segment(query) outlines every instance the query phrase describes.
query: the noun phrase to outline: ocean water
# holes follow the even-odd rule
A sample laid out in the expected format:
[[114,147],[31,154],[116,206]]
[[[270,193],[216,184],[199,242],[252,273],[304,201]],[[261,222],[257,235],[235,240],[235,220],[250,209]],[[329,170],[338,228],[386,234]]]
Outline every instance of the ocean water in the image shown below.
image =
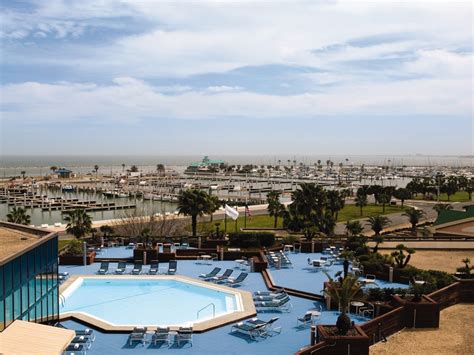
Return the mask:
[[[51,166],[65,167],[80,173],[91,173],[95,164],[99,165],[99,173],[115,173],[123,171],[122,164],[126,164],[125,169],[135,164],[143,172],[156,171],[156,164],[163,164],[181,173],[192,162],[202,160],[203,156],[191,155],[173,155],[151,156],[147,155],[137,156],[64,156],[60,155],[54,156],[17,156],[5,155],[0,157],[0,177],[19,176],[23,170],[28,176],[39,176],[49,174]],[[288,160],[296,160],[298,164],[302,162],[311,165],[320,160],[324,166],[327,159],[334,162],[336,166],[341,162],[346,165],[351,164],[358,165],[363,164],[375,166],[383,165],[400,166],[404,165],[409,166],[432,167],[442,166],[455,167],[474,167],[474,156],[438,156],[410,155],[404,156],[396,155],[392,156],[372,155],[281,155],[277,156],[263,155],[215,155],[209,154],[210,159],[221,159],[230,164],[278,165],[279,159],[282,165],[288,164]]]

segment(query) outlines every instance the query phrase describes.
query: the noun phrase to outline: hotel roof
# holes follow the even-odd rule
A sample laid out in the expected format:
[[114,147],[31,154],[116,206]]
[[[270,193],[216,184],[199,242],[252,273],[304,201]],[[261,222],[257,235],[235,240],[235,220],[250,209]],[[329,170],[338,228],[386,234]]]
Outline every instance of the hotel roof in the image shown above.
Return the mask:
[[0,265],[2,265],[14,258],[32,249],[50,239],[54,237],[56,234],[49,231],[46,231],[30,227],[4,222],[0,222]]
[[470,218],[474,217],[474,204],[473,206],[469,206],[466,210],[467,211],[453,210],[445,210],[441,211],[441,212],[434,223],[435,226],[443,225],[443,224],[455,222],[460,222],[468,218]]

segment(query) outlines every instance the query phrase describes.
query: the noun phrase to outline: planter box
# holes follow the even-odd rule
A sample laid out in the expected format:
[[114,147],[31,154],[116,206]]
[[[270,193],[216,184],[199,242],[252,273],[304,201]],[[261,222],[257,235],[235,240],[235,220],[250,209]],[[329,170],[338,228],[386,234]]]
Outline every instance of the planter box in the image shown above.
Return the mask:
[[324,341],[331,346],[325,348],[323,353],[330,355],[350,354],[365,355],[369,355],[369,349],[370,343],[369,338],[359,326],[355,326],[353,329],[357,332],[357,335],[347,335],[345,336],[331,335],[328,330],[336,326],[331,325],[317,325],[317,343]]
[[[59,261],[60,265],[83,265],[83,255],[63,255],[59,256]],[[89,265],[93,263],[96,255],[96,251],[91,251],[93,252],[88,253],[86,259],[86,264]]]
[[[158,253],[157,249],[135,249],[133,252],[133,258],[134,262],[145,262],[145,264],[150,264],[152,260],[153,261],[159,260],[158,257]],[[146,252],[146,261],[144,258],[144,252]]]
[[440,305],[427,296],[422,296],[421,301],[415,302],[410,299],[404,299],[398,296],[394,295],[393,300],[400,305],[404,306],[405,314],[405,326],[412,328],[439,328],[440,309]]

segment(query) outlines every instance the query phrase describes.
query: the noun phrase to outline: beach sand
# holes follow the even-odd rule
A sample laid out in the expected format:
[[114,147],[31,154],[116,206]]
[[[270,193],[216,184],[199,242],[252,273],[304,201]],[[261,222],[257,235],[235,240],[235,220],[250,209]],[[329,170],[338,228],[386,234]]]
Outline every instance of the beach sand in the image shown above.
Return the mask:
[[[437,270],[452,273],[456,272],[456,268],[463,266],[462,259],[469,258],[474,265],[474,250],[454,251],[438,250],[440,251],[430,251],[418,250],[412,256],[409,264],[422,269],[426,269]],[[391,250],[381,250],[382,253],[389,254],[393,251]]]
[[458,304],[445,309],[441,312],[439,329],[415,329],[417,330],[406,329],[389,337],[387,343],[378,343],[370,348],[370,355],[404,355],[408,354],[413,355],[433,355],[474,354],[474,329],[471,325],[474,318],[474,304]]

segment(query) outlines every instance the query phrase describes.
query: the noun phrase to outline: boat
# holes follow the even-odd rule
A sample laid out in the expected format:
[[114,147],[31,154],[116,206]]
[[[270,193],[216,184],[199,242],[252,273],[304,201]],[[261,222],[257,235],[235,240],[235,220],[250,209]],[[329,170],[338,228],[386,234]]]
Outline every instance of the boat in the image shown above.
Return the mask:
[[62,186],[61,190],[63,191],[61,192],[75,192],[76,188],[71,185],[66,185]]

